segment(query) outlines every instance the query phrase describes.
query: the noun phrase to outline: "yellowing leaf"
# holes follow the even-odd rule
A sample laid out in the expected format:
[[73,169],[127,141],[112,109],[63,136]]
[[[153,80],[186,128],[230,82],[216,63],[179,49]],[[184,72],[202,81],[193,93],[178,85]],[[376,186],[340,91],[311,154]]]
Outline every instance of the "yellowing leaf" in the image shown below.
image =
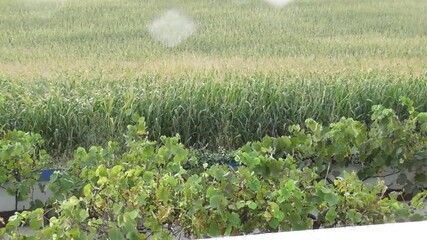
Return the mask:
[[73,196],[69,199],[69,204],[73,206],[75,206],[80,203],[80,201],[77,197]]
[[91,192],[91,186],[92,185],[88,184],[83,188],[83,192],[84,196],[88,198],[90,196]]

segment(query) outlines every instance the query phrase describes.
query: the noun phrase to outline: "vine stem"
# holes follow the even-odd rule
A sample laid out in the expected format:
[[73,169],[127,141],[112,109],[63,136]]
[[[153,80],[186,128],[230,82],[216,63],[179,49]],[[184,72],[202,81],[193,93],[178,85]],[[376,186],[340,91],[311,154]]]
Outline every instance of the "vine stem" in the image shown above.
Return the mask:
[[329,173],[331,164],[331,162],[329,162],[327,170],[325,177],[325,180],[329,179],[328,178]]
[[401,172],[401,170],[400,170],[387,174],[383,175],[379,175],[366,177],[363,179],[361,180],[364,181],[365,181],[370,178],[382,178],[390,176],[397,174]]
[[15,191],[15,211],[18,211],[18,191]]

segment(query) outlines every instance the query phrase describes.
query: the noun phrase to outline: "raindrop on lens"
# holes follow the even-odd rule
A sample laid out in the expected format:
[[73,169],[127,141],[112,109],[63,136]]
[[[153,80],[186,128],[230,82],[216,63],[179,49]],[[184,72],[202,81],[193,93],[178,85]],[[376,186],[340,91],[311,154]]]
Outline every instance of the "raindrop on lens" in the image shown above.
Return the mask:
[[292,0],[263,0],[265,1],[269,4],[275,7],[283,7],[291,3],[292,2],[294,1]]
[[172,9],[165,12],[159,17],[152,22],[148,27],[148,31],[151,37],[156,40],[168,47],[173,47],[177,46],[182,43],[188,38],[196,31],[197,27],[193,20],[178,11],[174,9]]

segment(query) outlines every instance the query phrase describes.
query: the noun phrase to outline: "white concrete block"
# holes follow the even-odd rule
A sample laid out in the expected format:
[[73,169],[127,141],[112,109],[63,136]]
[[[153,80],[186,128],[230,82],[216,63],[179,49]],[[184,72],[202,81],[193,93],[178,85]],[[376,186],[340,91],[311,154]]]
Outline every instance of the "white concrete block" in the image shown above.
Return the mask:
[[208,240],[253,240],[257,239],[266,240],[288,240],[286,239],[295,240],[340,240],[344,239],[347,240],[361,240],[384,239],[391,240],[414,239],[422,239],[421,236],[425,235],[425,230],[427,227],[427,221],[420,222],[399,223],[375,225],[351,227],[313,230],[297,231],[290,232],[274,233],[251,235],[231,237],[211,238]]

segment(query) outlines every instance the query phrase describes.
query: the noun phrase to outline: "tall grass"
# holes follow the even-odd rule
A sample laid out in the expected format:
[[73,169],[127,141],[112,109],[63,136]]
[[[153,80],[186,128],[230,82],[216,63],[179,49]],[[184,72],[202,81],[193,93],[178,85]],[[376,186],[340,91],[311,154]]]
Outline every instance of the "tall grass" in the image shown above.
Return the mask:
[[146,75],[138,79],[130,79],[126,78],[115,81],[96,79],[89,81],[81,81],[77,79],[59,79],[55,81],[43,79],[28,81],[1,79],[0,86],[6,101],[0,109],[0,122],[7,129],[19,129],[40,133],[47,141],[49,150],[57,155],[70,153],[76,146],[86,146],[103,144],[110,139],[121,140],[127,125],[131,123],[132,114],[137,113],[146,118],[150,138],[155,139],[162,135],[172,135],[179,133],[187,146],[214,149],[218,148],[233,149],[248,141],[260,139],[266,135],[275,136],[284,134],[288,125],[301,123],[307,118],[313,118],[325,124],[335,121],[344,116],[368,122],[372,104],[381,104],[394,108],[400,115],[404,112],[398,101],[400,96],[406,96],[414,100],[417,110],[427,111],[427,76],[414,77],[371,73],[367,74],[326,76],[320,79],[318,75],[269,74],[261,73],[249,75],[233,74],[218,75],[215,71],[205,74],[177,77],[167,77],[159,75]]

